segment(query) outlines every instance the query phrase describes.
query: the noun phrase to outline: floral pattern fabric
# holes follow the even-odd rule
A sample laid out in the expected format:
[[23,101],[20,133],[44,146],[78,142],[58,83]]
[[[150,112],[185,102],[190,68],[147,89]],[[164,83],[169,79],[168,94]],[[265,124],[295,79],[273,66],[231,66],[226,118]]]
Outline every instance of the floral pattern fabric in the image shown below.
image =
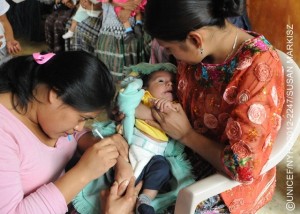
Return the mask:
[[179,62],[177,79],[178,83],[177,93],[179,100],[188,116],[193,127],[197,132],[226,145],[221,158],[227,175],[244,184],[220,194],[231,213],[254,213],[271,199],[275,185],[275,168],[263,175],[260,175],[261,170],[267,161],[271,151],[274,140],[281,125],[281,116],[284,100],[284,74],[282,66],[276,51],[263,36],[250,32],[255,37],[244,42],[235,55],[222,64],[207,64],[189,65]]

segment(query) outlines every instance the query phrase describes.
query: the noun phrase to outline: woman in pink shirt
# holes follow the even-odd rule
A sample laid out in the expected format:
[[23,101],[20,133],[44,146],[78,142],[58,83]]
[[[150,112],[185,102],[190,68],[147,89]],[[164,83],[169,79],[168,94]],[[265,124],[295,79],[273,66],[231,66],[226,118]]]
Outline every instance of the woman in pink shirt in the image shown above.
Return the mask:
[[[109,105],[115,93],[115,89],[111,75],[103,63],[88,53],[80,51],[73,51],[54,54],[50,53],[42,55],[38,53],[28,56],[17,57],[0,66],[0,195],[0,213],[28,213],[32,214],[51,213],[66,213],[68,209],[67,205],[73,198],[86,184],[102,175],[116,163],[116,159],[120,156],[127,158],[127,142],[119,135],[114,135],[100,141],[91,135],[84,127],[86,120],[94,118]],[[125,196],[118,196],[125,191],[128,182],[119,185],[115,183],[108,195],[106,206],[106,213],[117,213],[113,209],[121,209],[128,213],[133,209],[135,200],[135,193],[139,191],[139,187],[134,187],[134,178],[129,183]],[[84,152],[77,164],[67,172],[64,171],[65,166],[72,157],[77,148]]]

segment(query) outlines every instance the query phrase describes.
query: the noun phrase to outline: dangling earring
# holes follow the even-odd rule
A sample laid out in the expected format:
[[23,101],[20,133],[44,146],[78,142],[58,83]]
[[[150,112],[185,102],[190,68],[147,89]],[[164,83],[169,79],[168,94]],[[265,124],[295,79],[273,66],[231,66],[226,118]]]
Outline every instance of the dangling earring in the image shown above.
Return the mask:
[[203,48],[199,48],[199,53],[202,55],[204,51],[204,49]]

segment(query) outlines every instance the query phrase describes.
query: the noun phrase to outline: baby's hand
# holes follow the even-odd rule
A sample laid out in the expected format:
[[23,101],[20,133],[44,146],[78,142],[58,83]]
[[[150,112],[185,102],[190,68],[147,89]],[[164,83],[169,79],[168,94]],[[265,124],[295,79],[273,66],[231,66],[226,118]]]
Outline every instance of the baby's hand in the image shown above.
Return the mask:
[[162,112],[164,112],[168,110],[169,109],[170,109],[176,112],[178,111],[176,107],[173,103],[174,102],[161,98],[157,99],[156,99],[153,101],[154,107]]

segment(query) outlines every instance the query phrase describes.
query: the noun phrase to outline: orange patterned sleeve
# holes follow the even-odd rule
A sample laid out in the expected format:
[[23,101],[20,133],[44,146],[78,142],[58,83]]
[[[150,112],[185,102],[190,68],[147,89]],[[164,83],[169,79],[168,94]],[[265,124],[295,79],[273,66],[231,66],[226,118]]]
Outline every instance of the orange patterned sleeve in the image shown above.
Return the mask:
[[277,53],[274,49],[269,49],[268,51],[256,53],[252,57],[251,53],[247,58],[247,52],[240,60],[236,71],[225,91],[223,95],[226,104],[235,106],[231,113],[224,132],[223,137],[228,144],[224,150],[222,156],[222,160],[226,171],[232,178],[241,182],[249,182],[258,177],[262,169],[269,157],[272,147],[274,141],[281,124],[281,116],[284,100],[284,74],[282,66]]

